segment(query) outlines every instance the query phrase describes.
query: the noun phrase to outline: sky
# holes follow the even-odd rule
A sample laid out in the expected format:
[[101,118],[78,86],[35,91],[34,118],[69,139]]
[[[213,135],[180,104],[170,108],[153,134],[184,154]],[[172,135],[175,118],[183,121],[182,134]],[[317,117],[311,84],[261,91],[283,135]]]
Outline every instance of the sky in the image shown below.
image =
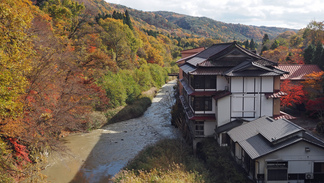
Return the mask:
[[311,21],[324,21],[324,0],[105,0],[106,2],[118,4],[126,6],[130,8],[145,11],[169,11],[182,14],[200,17],[207,17],[221,22],[230,23],[260,26],[279,27],[297,29],[305,28]]

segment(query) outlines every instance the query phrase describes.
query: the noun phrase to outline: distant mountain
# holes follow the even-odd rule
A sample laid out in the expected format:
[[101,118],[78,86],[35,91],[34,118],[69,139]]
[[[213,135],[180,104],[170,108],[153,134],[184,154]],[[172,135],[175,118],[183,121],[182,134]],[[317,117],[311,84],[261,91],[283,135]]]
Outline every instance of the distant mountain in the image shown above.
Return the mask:
[[260,41],[263,37],[264,34],[268,34],[271,39],[277,36],[281,33],[287,31],[293,31],[297,32],[297,30],[285,28],[270,27],[260,26],[262,27],[255,26],[251,26],[240,24],[236,24],[226,23],[218,21],[205,17],[196,17],[169,12],[163,11],[156,12],[156,14],[160,15],[166,19],[171,23],[175,24],[183,29],[188,30],[198,35],[222,39],[224,41],[229,40],[227,41],[236,40],[244,40],[253,38],[255,40]]
[[180,14],[172,12],[164,11],[150,12],[133,9],[119,4],[108,3],[102,0],[78,0],[76,1],[83,2],[86,6],[91,4],[92,9],[96,9],[99,13],[112,13],[114,10],[122,12],[127,10],[131,16],[136,22],[133,23],[139,28],[145,28],[150,27],[155,31],[172,33],[177,32],[191,34],[203,37],[208,37],[222,40],[223,42],[227,42],[235,40],[242,41],[249,39],[253,39],[258,42],[262,40],[264,34],[268,34],[270,38],[275,38],[281,33],[288,31],[292,31],[297,32],[298,30],[293,29],[272,27],[258,26],[254,26],[239,24],[226,23],[219,21],[214,20],[206,17],[197,17]]

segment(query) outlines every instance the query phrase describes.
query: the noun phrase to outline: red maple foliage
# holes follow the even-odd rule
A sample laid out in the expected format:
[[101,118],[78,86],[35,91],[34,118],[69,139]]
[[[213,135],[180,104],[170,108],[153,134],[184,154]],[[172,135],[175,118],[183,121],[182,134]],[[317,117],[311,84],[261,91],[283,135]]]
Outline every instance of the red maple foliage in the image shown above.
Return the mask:
[[[24,162],[25,161],[32,163],[31,162],[31,161],[28,156],[28,151],[24,145],[18,143],[18,140],[15,138],[9,138],[9,140],[14,147],[14,149],[16,152],[17,162],[20,164]],[[19,161],[21,160],[18,158],[20,158],[24,161]]]
[[284,107],[291,106],[294,104],[300,104],[304,102],[306,97],[305,96],[305,91],[303,90],[303,86],[299,84],[297,85],[291,84],[290,80],[285,80],[285,81],[281,83],[281,91],[286,93],[287,95],[282,97],[281,100],[281,106]]

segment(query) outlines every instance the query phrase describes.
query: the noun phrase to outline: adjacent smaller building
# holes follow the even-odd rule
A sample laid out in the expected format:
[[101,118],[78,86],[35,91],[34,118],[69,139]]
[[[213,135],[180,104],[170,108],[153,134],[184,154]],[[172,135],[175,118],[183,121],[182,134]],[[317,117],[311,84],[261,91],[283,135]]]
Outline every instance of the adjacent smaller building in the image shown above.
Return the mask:
[[257,182],[274,182],[278,183],[283,182],[287,183],[324,182],[324,143],[320,140],[309,133],[304,129],[285,119],[274,120],[273,118],[263,116],[261,118],[245,123],[232,129],[227,132],[232,155],[234,156],[236,160],[248,173],[251,178]]

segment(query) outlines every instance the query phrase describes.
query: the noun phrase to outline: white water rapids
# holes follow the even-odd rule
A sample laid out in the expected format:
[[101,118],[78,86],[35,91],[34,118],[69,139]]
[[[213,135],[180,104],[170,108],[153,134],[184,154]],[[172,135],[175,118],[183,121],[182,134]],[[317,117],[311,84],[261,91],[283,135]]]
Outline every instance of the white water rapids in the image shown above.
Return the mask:
[[175,138],[179,136],[178,130],[171,125],[171,117],[170,113],[171,107],[174,101],[173,94],[173,87],[177,82],[174,80],[164,85],[153,100],[152,104],[144,114],[144,115],[138,118],[125,121],[105,126],[101,129],[95,130],[89,133],[77,134],[64,138],[69,151],[68,155],[63,156],[55,153],[49,156],[48,167],[42,172],[48,176],[48,181],[61,183],[68,182],[106,182],[117,173],[147,145],[154,143],[163,138]]

